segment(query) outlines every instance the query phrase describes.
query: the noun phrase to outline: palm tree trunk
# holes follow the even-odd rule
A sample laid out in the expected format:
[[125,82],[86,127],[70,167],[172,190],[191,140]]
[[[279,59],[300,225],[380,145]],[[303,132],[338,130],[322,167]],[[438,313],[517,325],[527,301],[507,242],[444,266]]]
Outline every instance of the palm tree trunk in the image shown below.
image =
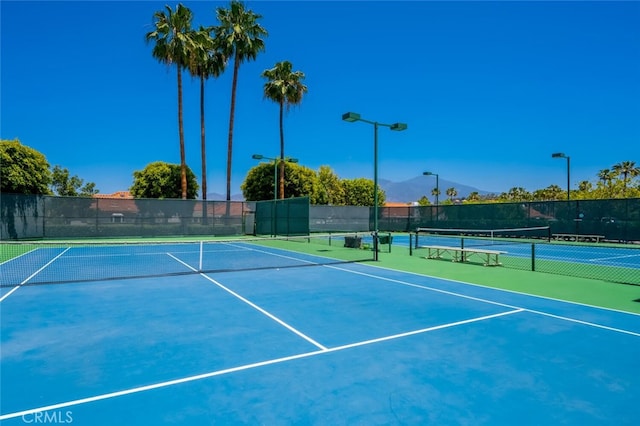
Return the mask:
[[234,70],[232,82],[231,102],[230,113],[228,139],[227,171],[226,182],[226,200],[231,201],[231,177],[232,155],[233,133],[235,102],[239,63],[239,56],[237,51],[234,60]]
[[285,199],[284,188],[285,178],[284,174],[285,172],[284,149],[284,143],[283,120],[283,113],[284,105],[282,100],[280,103],[280,112],[279,116],[280,132],[280,163],[279,167],[280,171],[280,179],[279,183],[280,189],[280,199]]
[[206,149],[205,126],[205,111],[204,92],[205,80],[203,76],[201,76],[200,87],[200,98],[201,130],[201,156],[202,178],[202,199],[205,200],[207,199],[207,186],[206,163]]
[[182,90],[182,86],[181,69],[178,64],[177,80],[178,88],[178,110],[179,132],[180,150],[181,172],[181,181],[182,199],[187,199],[187,186],[186,171],[185,148],[184,136],[183,119]]
[[204,92],[205,80],[204,76],[201,76],[200,83],[200,103],[201,125],[201,153],[202,175],[202,198],[203,202],[202,204],[203,224],[208,224],[206,199],[207,199],[207,185],[206,162],[206,149],[205,126],[205,113]]

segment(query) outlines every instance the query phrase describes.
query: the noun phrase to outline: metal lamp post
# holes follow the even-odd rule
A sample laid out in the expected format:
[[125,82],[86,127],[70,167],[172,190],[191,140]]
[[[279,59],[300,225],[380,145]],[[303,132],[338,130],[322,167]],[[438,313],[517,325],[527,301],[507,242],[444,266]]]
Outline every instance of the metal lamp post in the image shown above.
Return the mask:
[[426,171],[427,172],[423,172],[423,175],[428,176],[435,176],[436,178],[436,208],[439,204],[439,176],[438,174]]
[[402,131],[407,129],[407,124],[403,123],[396,123],[390,124],[380,123],[376,121],[372,121],[361,118],[360,114],[353,112],[347,112],[342,115],[342,120],[349,122],[361,121],[370,124],[374,125],[374,225],[373,238],[374,260],[378,261],[378,179],[377,175],[378,161],[378,127],[381,126],[387,127],[394,131]]
[[570,157],[563,153],[559,152],[560,153],[554,153],[552,154],[552,158],[566,158],[567,162],[567,201],[570,201]]

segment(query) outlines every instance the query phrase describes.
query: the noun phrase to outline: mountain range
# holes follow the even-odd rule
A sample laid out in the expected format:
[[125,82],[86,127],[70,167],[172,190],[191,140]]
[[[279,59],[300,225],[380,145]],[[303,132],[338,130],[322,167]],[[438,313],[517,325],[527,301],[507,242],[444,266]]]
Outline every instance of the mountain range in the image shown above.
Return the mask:
[[[434,177],[426,177],[421,175],[401,182],[395,182],[383,179],[379,179],[379,187],[385,191],[387,202],[396,202],[409,203],[418,201],[423,196],[427,196],[433,203],[433,197],[430,193],[436,184]],[[446,194],[446,190],[452,187],[456,189],[457,193],[456,198],[462,198],[466,197],[473,192],[477,192],[481,195],[486,195],[492,192],[483,190],[470,186],[461,184],[451,181],[440,179],[438,184],[440,191],[440,195],[439,199],[442,201],[448,198]],[[207,193],[207,200],[221,201],[226,199],[225,195],[217,193]],[[231,197],[232,201],[244,201],[243,194],[233,194]]]
[[[383,179],[379,179],[379,185],[385,192],[387,202],[412,202],[417,201],[425,195],[433,202],[433,197],[430,192],[436,187],[436,181],[435,177],[426,177],[421,175],[398,183]],[[491,192],[455,182],[443,179],[439,179],[438,186],[440,190],[439,200],[442,201],[448,198],[445,191],[449,188],[454,188],[457,192],[456,198],[464,198],[474,191],[481,195],[489,195]]]

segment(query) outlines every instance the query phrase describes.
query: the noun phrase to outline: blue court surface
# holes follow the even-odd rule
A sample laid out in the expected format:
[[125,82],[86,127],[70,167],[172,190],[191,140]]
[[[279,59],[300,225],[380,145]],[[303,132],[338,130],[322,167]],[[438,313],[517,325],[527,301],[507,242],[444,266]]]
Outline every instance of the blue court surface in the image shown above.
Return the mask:
[[[154,277],[21,286],[3,289],[0,299],[1,331],[1,421],[3,425],[50,423],[97,425],[317,424],[324,425],[423,424],[487,425],[504,424],[636,425],[640,386],[637,373],[640,356],[640,316],[392,270],[361,263],[346,263]],[[260,249],[261,255],[294,258],[293,254],[276,249]],[[174,253],[163,262],[182,260],[179,253]],[[313,256],[303,256],[300,261],[308,264]],[[64,255],[46,267],[54,267]]]

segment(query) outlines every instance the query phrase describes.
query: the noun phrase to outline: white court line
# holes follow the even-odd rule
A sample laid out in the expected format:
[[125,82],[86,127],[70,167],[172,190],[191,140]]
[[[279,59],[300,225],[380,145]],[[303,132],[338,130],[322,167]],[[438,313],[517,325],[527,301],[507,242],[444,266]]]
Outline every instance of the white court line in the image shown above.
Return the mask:
[[333,265],[324,265],[325,267],[351,273],[389,282],[436,292],[485,303],[513,309],[526,309],[521,307],[485,299],[436,288],[424,285],[416,284],[400,280],[362,272],[347,269]]
[[540,311],[525,309],[528,312],[540,315],[562,320],[576,323],[593,327],[616,332],[633,336],[640,337],[640,333],[599,324],[577,319],[562,316]]
[[[269,312],[218,282],[205,274],[201,273],[200,275],[211,282],[227,292],[258,311],[305,340],[322,350],[327,350],[327,348],[310,337],[301,332]],[[197,272],[197,270],[171,254],[167,253],[168,255],[195,272]]]
[[[259,249],[251,247],[236,246],[232,244],[229,245],[243,249],[241,250],[253,251],[287,259],[294,260],[303,263],[311,264],[321,266],[323,264],[309,260],[302,259],[298,257],[289,256],[281,254]],[[285,249],[277,248],[277,250],[290,251]],[[323,259],[333,259],[326,257],[321,257]],[[313,256],[318,257],[317,255],[309,254],[309,256]]]
[[629,255],[609,256],[608,257],[596,258],[589,259],[589,261],[595,262],[600,261],[605,261],[615,259],[622,259],[627,258],[640,257],[640,254],[633,254]]
[[0,298],[0,302],[4,301],[6,298],[31,279],[43,270],[60,257],[70,249],[68,246],[65,250],[52,259],[47,263],[23,281],[17,286],[15,287],[10,291],[1,297]]
[[[599,324],[567,317],[530,309],[518,306],[506,304],[485,299],[475,297],[422,285],[411,283],[404,281],[375,275],[357,271],[353,271],[339,267],[330,265],[325,265],[326,267],[365,276],[370,277],[403,285],[441,293],[472,300],[528,312],[540,315],[552,317],[558,319],[590,326],[616,332],[640,337],[640,333]],[[525,294],[527,297],[532,295]],[[503,291],[500,289],[493,289],[498,290]],[[463,282],[463,284],[468,284]],[[560,300],[562,302],[567,302]]]
[[235,372],[257,368],[315,356],[378,343],[410,336],[491,319],[524,311],[519,309],[490,315],[431,327],[398,334],[349,344],[323,350],[314,351],[235,367],[153,384],[94,396],[40,407],[17,412],[0,415],[0,420],[5,420],[31,414],[64,408],[123,396],[205,379]]

